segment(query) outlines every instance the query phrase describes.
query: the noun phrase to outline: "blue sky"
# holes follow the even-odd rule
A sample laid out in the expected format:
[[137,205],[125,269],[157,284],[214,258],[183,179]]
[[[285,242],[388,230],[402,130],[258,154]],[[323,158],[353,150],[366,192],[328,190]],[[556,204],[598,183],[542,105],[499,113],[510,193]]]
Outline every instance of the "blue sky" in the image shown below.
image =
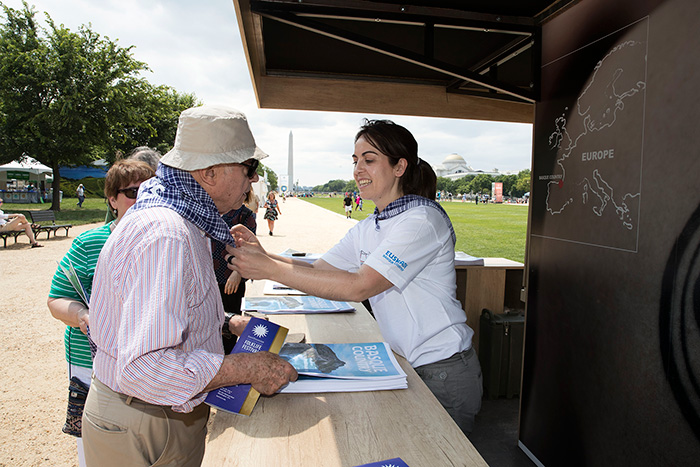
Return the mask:
[[[458,153],[476,170],[517,171],[530,168],[532,137],[532,125],[465,120],[366,114],[258,109],[240,37],[232,0],[207,0],[200,2],[181,0],[156,1],[114,0],[35,0],[27,2],[39,12],[38,18],[43,18],[44,11],[50,14],[54,21],[76,31],[80,25],[91,25],[92,30],[117,42],[123,47],[134,46],[132,53],[136,59],[147,63],[152,70],[144,76],[152,83],[169,85],[182,93],[193,93],[206,104],[224,104],[245,111],[259,147],[271,156],[263,161],[279,175],[286,174],[289,131],[294,133],[294,175],[301,186],[315,186],[333,179],[352,179],[351,156],[354,136],[363,118],[389,118],[409,129],[418,140],[420,156],[433,165],[438,164],[449,154]],[[11,8],[22,9],[22,0],[0,0]]]

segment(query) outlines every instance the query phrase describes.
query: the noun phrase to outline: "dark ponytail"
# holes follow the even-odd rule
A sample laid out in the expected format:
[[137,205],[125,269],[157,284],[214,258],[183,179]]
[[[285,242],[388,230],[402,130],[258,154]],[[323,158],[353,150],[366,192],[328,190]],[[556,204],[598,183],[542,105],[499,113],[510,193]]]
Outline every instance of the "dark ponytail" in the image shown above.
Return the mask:
[[418,157],[418,145],[412,134],[405,128],[389,120],[365,120],[355,138],[355,143],[361,137],[378,150],[389,157],[390,165],[395,166],[401,158],[407,160],[407,167],[400,181],[400,186],[404,195],[409,194],[417,195],[434,200],[436,191],[436,176],[432,168],[429,164]]

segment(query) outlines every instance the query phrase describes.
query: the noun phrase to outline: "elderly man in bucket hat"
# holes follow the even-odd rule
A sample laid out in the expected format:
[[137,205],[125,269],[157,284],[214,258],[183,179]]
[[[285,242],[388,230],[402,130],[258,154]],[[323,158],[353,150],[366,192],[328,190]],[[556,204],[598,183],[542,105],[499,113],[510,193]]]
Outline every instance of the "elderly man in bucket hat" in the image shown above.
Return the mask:
[[[260,159],[267,156],[256,146],[245,116],[233,108],[203,106],[186,110],[180,116],[174,148],[162,158],[155,177],[141,185],[136,203],[126,214],[103,248],[96,269],[90,306],[90,334],[97,346],[92,384],[85,406],[82,428],[86,462],[90,466],[199,466],[203,457],[209,407],[202,402],[209,391],[222,386],[249,383],[262,394],[270,394],[297,377],[295,370],[277,355],[267,353],[223,355],[221,332],[224,314],[211,259],[210,237],[233,246],[233,240],[220,214],[240,207],[257,176],[256,169]],[[230,330],[239,334],[245,322],[228,323]]]

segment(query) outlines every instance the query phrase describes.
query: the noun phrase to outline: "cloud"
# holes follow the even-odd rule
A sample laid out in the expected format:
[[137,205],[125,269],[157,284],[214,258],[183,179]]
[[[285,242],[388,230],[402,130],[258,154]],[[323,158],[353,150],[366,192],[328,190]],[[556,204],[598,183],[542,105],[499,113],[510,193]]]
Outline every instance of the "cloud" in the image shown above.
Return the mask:
[[[332,179],[352,179],[351,157],[354,137],[363,118],[388,118],[408,128],[418,140],[420,156],[433,165],[439,164],[448,154],[457,153],[476,169],[522,170],[530,167],[532,140],[532,126],[528,124],[498,123],[449,119],[328,112],[278,110],[257,108],[232,0],[211,0],[203,2],[184,0],[139,1],[135,0],[30,0],[42,19],[44,10],[57,22],[76,32],[80,25],[90,24],[93,31],[117,41],[121,47],[135,46],[132,52],[135,58],[148,64],[152,71],[144,75],[151,83],[168,85],[183,93],[194,93],[203,102],[209,104],[220,103],[235,107],[246,113],[258,145],[271,156],[263,161],[279,175],[286,174],[289,132],[294,134],[294,177],[303,185],[313,186],[323,184]],[[22,0],[2,0],[5,5],[17,9],[22,9]]]

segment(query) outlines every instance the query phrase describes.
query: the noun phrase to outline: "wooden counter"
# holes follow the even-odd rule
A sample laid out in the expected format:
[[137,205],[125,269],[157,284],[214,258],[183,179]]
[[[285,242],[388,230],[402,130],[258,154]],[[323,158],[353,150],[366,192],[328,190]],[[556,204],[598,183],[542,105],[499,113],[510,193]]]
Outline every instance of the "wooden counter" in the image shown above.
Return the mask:
[[[279,394],[272,397],[261,397],[250,418],[213,410],[203,466],[280,466],[289,467],[328,466],[349,467],[399,457],[412,467],[457,466],[483,466],[487,464],[403,357],[397,357],[408,378],[408,390],[315,394]],[[270,317],[272,321],[289,328],[291,333],[304,332],[309,343],[341,343],[383,341],[375,321],[360,304],[356,313],[308,315],[282,315]]]
[[479,325],[482,311],[485,307],[495,313],[502,313],[505,306],[516,308],[525,307],[520,300],[520,291],[522,286],[524,267],[523,263],[501,258],[484,258],[484,265],[478,265],[456,266],[457,296],[467,316],[467,323],[474,331],[472,345],[478,355],[479,347]]

